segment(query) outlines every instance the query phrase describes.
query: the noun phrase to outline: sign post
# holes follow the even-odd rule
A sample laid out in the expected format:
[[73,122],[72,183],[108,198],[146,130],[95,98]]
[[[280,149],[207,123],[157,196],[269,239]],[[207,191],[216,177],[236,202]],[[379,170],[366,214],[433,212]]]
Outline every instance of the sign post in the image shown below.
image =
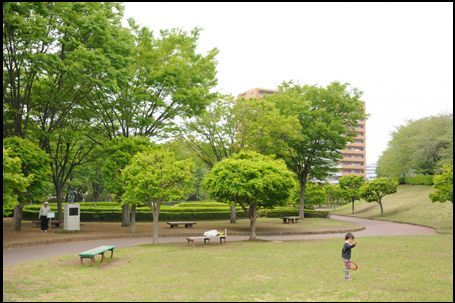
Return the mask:
[[55,218],[55,214],[54,212],[49,212],[47,215],[48,220],[49,218],[49,230],[51,233],[52,223],[52,218]]

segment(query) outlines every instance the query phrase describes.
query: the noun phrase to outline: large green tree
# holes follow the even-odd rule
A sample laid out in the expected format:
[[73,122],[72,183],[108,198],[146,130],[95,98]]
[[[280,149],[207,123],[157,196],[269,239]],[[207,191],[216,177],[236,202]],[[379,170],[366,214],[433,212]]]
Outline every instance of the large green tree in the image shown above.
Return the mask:
[[167,131],[174,126],[175,119],[198,115],[216,96],[210,91],[216,84],[216,49],[210,50],[207,55],[199,54],[196,50],[200,30],[196,28],[189,33],[177,29],[163,30],[156,36],[147,28],[136,25],[133,20],[129,20],[133,40],[128,57],[128,64],[120,69],[117,75],[115,85],[109,86],[105,89],[98,89],[95,99],[90,101],[91,106],[96,113],[103,127],[102,132],[109,138],[120,136],[128,137],[134,135],[153,137],[167,136]]
[[335,171],[337,162],[342,158],[340,151],[357,135],[353,129],[357,124],[359,120],[365,119],[365,115],[362,102],[360,100],[361,92],[354,88],[350,88],[349,84],[334,82],[325,87],[313,85],[299,85],[292,82],[284,82],[279,88],[278,93],[268,95],[264,98],[274,103],[281,115],[293,117],[297,119],[300,132],[298,136],[290,136],[284,139],[285,143],[281,149],[272,151],[277,155],[285,160],[289,168],[296,173],[300,186],[300,206],[299,217],[304,218],[305,192],[307,182],[311,179],[324,180],[330,173]]
[[[183,160],[177,161],[173,153],[162,149],[154,149],[156,150],[143,152],[136,154],[122,172],[122,176],[124,191],[122,198],[122,202],[131,204],[133,214],[137,205],[146,205],[152,209],[153,219],[153,244],[158,243],[159,229],[159,216],[161,203],[164,201],[170,201],[180,199],[186,196],[191,190],[194,165],[192,161],[188,160]],[[131,229],[134,233],[135,220],[133,215],[131,223]]]
[[445,115],[433,116],[411,121],[397,128],[392,134],[392,139],[389,141],[387,149],[383,152],[378,161],[378,175],[383,176],[394,177],[396,178],[414,174],[426,174],[433,175],[440,166],[444,164],[451,164],[453,161],[453,114]]
[[379,204],[381,211],[381,216],[383,216],[383,210],[382,199],[387,195],[392,194],[397,192],[398,184],[395,180],[385,177],[380,177],[375,179],[367,181],[362,185],[360,189],[361,193],[361,197],[368,202],[375,202]]
[[[122,175],[122,171],[131,161],[135,154],[145,151],[153,147],[154,145],[148,138],[136,136],[138,137],[119,137],[105,143],[98,155],[104,159],[102,164],[101,171],[104,187],[112,196],[114,200],[120,203],[124,190]],[[130,226],[130,212],[128,203],[122,203],[122,226]]]
[[222,200],[234,201],[241,206],[250,219],[250,240],[256,239],[256,221],[258,208],[268,208],[279,205],[285,205],[290,197],[293,189],[295,185],[294,176],[287,168],[283,160],[277,159],[254,152],[249,152],[243,151],[215,164],[211,171],[207,176],[204,182],[213,197]]
[[3,140],[4,147],[9,149],[10,156],[19,158],[21,162],[21,172],[27,179],[29,184],[26,191],[18,196],[18,203],[14,206],[13,229],[17,231],[21,231],[22,210],[25,203],[28,203],[40,201],[51,192],[49,157],[45,152],[40,149],[37,144],[27,139],[24,139],[20,137],[10,137]]
[[354,213],[354,203],[355,201],[360,199],[361,195],[361,193],[360,189],[364,182],[364,178],[362,176],[348,175],[346,176],[342,176],[339,180],[339,185],[341,189],[341,193],[342,197],[348,201],[350,201],[352,205],[352,213]]

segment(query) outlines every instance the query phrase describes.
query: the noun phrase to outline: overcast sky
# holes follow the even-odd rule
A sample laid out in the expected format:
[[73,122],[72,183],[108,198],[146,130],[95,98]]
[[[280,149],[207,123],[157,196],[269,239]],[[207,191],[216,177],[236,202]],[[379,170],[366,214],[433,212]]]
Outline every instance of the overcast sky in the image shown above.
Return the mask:
[[362,91],[369,118],[366,125],[367,163],[375,162],[387,146],[392,130],[409,120],[442,113],[453,113],[453,3],[241,3],[125,3],[125,18],[133,17],[140,25],[147,26],[157,34],[159,29],[180,28],[188,31],[195,27],[202,27],[198,50],[205,54],[211,48],[219,49],[218,62],[218,91],[236,96],[246,90],[257,87],[275,89],[282,81],[294,80],[300,83],[326,85],[332,81],[348,82]]

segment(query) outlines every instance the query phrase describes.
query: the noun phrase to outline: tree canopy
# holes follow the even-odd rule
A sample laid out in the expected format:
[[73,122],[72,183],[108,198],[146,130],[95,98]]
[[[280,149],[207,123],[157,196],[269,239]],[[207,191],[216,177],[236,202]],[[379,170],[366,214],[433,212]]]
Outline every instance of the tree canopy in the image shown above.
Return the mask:
[[411,121],[404,125],[397,128],[392,134],[392,138],[389,142],[387,148],[379,158],[377,171],[380,176],[399,177],[415,174],[427,174],[432,175],[444,164],[451,164],[453,161],[453,114],[445,115],[433,116]]
[[250,239],[255,239],[256,235],[255,226],[257,214],[257,209],[263,207],[271,207],[279,205],[285,205],[290,197],[292,190],[295,185],[294,176],[287,168],[283,160],[277,159],[254,152],[250,151],[243,151],[215,164],[211,171],[206,177],[204,182],[212,197],[222,200],[234,201],[241,206],[250,219]]

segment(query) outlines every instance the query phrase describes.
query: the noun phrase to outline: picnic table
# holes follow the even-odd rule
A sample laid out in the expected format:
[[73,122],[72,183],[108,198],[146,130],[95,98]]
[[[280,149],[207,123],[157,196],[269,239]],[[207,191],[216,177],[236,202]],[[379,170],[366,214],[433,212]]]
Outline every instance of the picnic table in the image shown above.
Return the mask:
[[81,265],[83,264],[83,259],[86,258],[90,258],[91,260],[91,266],[95,261],[95,257],[98,253],[102,255],[101,262],[102,263],[104,259],[104,253],[107,251],[111,251],[111,259],[113,256],[113,252],[116,246],[112,245],[103,245],[105,246],[100,246],[83,252],[79,253]]
[[171,228],[178,227],[180,225],[184,225],[185,228],[192,228],[193,225],[198,223],[194,222],[167,222],[168,226],[169,224]]
[[282,217],[283,221],[283,223],[287,224],[292,223],[298,223],[299,221],[299,216],[285,216],[287,217]]

